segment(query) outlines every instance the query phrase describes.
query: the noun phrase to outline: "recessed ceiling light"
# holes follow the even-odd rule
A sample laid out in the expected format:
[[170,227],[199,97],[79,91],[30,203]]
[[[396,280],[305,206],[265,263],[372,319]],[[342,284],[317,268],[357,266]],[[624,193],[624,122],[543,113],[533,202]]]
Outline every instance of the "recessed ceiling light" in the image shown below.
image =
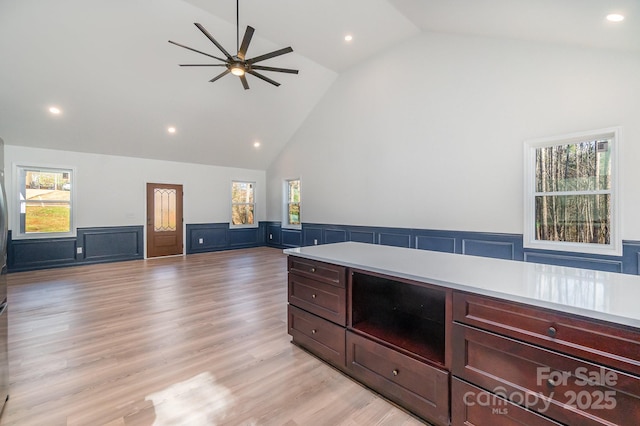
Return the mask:
[[255,141],[257,142],[254,142],[253,146],[256,148],[258,148],[262,145],[261,144],[259,141]]
[[611,22],[620,22],[624,20],[624,16],[620,14],[614,14],[616,13],[607,15],[606,19]]
[[62,111],[59,107],[53,106],[52,105],[49,109],[49,111],[51,114],[58,115],[62,113]]
[[344,39],[345,41],[349,42],[353,40],[353,36],[349,34],[345,36]]
[[167,131],[172,134],[176,133],[176,128],[172,126],[171,126],[167,128]]

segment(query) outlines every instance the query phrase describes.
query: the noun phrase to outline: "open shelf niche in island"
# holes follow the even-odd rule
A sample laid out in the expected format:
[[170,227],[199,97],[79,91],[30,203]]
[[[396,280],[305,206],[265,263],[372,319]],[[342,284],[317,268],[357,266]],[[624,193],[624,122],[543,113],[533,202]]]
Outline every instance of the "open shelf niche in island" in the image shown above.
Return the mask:
[[375,274],[353,271],[350,277],[350,328],[404,353],[439,367],[445,367],[445,334],[447,295],[447,290],[414,283],[407,283]]

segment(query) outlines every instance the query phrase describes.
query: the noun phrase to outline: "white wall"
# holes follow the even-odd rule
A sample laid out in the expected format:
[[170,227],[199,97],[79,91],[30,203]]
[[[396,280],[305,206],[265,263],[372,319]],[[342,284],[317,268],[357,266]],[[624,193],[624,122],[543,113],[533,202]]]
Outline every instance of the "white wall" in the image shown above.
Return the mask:
[[623,215],[623,239],[640,239],[640,198],[636,194],[634,183],[640,181],[640,167],[635,163],[640,157],[640,57],[636,54],[527,42],[430,33],[401,44],[340,76],[267,172],[269,220],[281,220],[281,181],[286,178],[302,176],[302,222],[516,233],[523,233],[523,140],[622,125],[624,130],[621,168]]
[[184,224],[230,222],[230,209],[231,179],[256,181],[257,208],[256,219],[262,222],[266,217],[266,188],[264,171],[124,157],[22,147],[5,144],[5,182],[7,188],[10,226],[13,230],[17,216],[15,198],[11,196],[17,192],[13,179],[14,165],[75,167],[77,172],[74,181],[76,192],[75,217],[77,227],[125,226],[146,224],[145,216],[146,206],[146,183],[183,184]]

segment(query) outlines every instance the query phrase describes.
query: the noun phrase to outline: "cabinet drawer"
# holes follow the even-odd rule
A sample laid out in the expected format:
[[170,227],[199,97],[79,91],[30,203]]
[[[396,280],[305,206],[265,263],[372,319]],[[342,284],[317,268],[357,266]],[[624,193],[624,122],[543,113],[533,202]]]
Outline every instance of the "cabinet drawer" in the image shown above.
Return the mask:
[[457,321],[579,357],[587,359],[640,376],[640,332],[629,328],[560,313],[510,302],[506,302],[480,296],[476,296],[454,291],[453,306],[453,318]]
[[401,406],[430,421],[444,425],[449,424],[449,376],[448,372],[440,370],[351,332],[347,331],[347,371],[355,378]]
[[521,407],[513,403],[454,377],[451,383],[451,414],[452,426],[559,426],[561,424]]
[[491,392],[503,394],[512,401],[565,424],[596,425],[629,424],[629,419],[640,419],[640,379],[635,376],[508,338],[459,324],[453,324],[452,340],[454,356],[452,374]]
[[338,287],[295,274],[289,274],[288,279],[288,299],[289,303],[343,326],[346,326],[346,289]]
[[288,256],[288,268],[289,272],[299,274],[336,286],[344,288],[346,287],[346,271],[345,267],[293,256]]
[[288,307],[288,330],[295,343],[305,348],[314,353],[326,361],[331,363],[339,367],[344,368],[345,364],[345,329],[330,322],[290,305]]

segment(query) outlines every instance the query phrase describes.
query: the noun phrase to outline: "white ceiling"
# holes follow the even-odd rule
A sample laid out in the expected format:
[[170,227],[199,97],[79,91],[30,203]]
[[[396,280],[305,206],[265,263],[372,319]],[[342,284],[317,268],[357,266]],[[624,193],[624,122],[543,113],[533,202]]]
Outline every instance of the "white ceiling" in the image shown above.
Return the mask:
[[[259,169],[266,169],[303,122],[339,74],[370,57],[422,33],[431,31],[539,41],[628,51],[640,55],[640,0],[240,0],[241,37],[247,24],[257,29],[247,56],[255,56],[291,45],[294,53],[271,59],[261,64],[300,69],[300,75],[264,73],[283,84],[278,88],[249,76],[250,90],[244,91],[238,78],[229,75],[212,84],[207,81],[219,72],[218,68],[180,68],[178,63],[214,63],[206,57],[169,44],[169,39],[220,57],[216,47],[192,24],[199,21],[228,51],[236,51],[236,5],[234,0],[22,0],[18,1],[0,0],[0,136],[9,144]],[[611,24],[603,18],[610,12],[621,12],[627,17],[621,24]],[[64,109],[61,115],[53,118],[46,109],[54,104]],[[165,132],[168,125],[178,128],[174,136]],[[347,44],[342,38],[349,32],[355,39]],[[258,139],[262,145],[257,149],[252,146]]]

